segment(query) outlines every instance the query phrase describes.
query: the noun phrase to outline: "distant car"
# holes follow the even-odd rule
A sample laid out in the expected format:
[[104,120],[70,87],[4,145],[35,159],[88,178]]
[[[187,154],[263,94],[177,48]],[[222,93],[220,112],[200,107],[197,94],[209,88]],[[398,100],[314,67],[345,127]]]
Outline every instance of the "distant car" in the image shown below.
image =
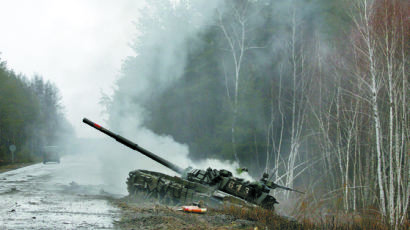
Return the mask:
[[43,152],[43,164],[46,164],[48,162],[53,162],[60,163],[60,158],[59,151],[60,151],[58,147],[56,146],[45,146]]

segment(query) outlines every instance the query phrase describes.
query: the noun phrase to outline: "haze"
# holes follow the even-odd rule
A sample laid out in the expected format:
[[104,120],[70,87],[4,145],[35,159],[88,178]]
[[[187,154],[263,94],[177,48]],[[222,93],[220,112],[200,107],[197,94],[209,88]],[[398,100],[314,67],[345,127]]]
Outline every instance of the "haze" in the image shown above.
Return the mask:
[[98,104],[102,93],[111,94],[114,81],[118,75],[122,61],[125,57],[134,54],[128,44],[137,33],[133,22],[138,18],[138,8],[143,5],[144,1],[121,0],[117,1],[93,0],[85,1],[77,0],[63,1],[41,0],[36,1],[24,0],[0,0],[0,26],[3,32],[0,38],[0,59],[7,62],[8,67],[29,77],[38,74],[56,84],[60,91],[67,118],[73,125],[79,137],[100,135],[92,130],[84,128],[81,122],[82,117],[90,117],[102,121],[102,110]]

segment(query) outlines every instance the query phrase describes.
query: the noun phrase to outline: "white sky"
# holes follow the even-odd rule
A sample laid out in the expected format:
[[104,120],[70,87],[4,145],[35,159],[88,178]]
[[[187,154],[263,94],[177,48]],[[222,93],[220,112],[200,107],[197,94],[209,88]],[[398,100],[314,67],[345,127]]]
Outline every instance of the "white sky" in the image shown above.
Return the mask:
[[82,124],[82,118],[86,117],[98,123],[102,123],[101,111],[99,103],[102,91],[111,95],[115,80],[119,75],[122,60],[127,56],[135,54],[129,46],[137,31],[133,23],[137,20],[139,8],[144,4],[144,0],[0,0],[0,59],[7,62],[8,67],[31,78],[36,73],[55,83],[60,90],[66,116],[76,129],[76,133],[81,137],[88,136],[96,136],[96,132]]

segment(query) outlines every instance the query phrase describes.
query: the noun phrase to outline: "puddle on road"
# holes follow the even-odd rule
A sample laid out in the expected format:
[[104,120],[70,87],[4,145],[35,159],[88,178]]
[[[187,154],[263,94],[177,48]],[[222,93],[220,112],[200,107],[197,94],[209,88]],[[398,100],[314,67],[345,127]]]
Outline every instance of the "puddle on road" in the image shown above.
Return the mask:
[[0,203],[6,202],[9,205],[1,205],[0,210],[0,229],[43,229],[88,228],[112,228],[113,221],[117,219],[119,215],[119,210],[111,206],[108,201],[102,198],[96,198],[92,196],[78,195],[65,193],[57,194],[44,193],[42,194],[32,194],[26,197],[16,193],[14,194],[2,194]]
[[13,187],[12,188],[4,192],[1,192],[0,195],[7,194],[12,194],[20,192],[17,188]]
[[60,165],[44,165],[40,164],[27,167],[17,173],[4,173],[0,175],[5,179],[0,178],[0,229],[79,229],[77,228],[108,229],[113,228],[113,222],[119,218],[119,209],[113,206],[107,201],[111,194],[104,191],[103,185],[84,185],[74,182],[66,183],[68,174],[58,172],[68,166]]

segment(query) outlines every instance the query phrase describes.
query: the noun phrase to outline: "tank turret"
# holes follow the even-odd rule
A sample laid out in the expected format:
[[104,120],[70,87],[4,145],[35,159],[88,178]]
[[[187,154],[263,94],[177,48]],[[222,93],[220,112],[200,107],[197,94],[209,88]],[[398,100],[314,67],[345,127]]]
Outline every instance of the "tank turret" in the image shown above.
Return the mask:
[[276,184],[268,179],[268,175],[264,174],[260,180],[251,182],[240,178],[234,177],[230,171],[223,169],[220,170],[209,168],[205,170],[201,169],[194,169],[190,167],[184,169],[166,160],[143,148],[129,140],[85,118],[84,117],[83,122],[104,133],[130,148],[137,151],[181,175],[181,177],[167,175],[162,173],[145,170],[135,170],[130,172],[126,183],[128,191],[131,196],[142,194],[146,197],[151,197],[157,199],[162,202],[176,204],[202,201],[208,205],[221,204],[227,202],[235,204],[253,205],[257,205],[267,209],[274,209],[274,204],[278,203],[276,199],[268,193],[273,189],[279,188],[291,191],[302,193],[302,192]]

